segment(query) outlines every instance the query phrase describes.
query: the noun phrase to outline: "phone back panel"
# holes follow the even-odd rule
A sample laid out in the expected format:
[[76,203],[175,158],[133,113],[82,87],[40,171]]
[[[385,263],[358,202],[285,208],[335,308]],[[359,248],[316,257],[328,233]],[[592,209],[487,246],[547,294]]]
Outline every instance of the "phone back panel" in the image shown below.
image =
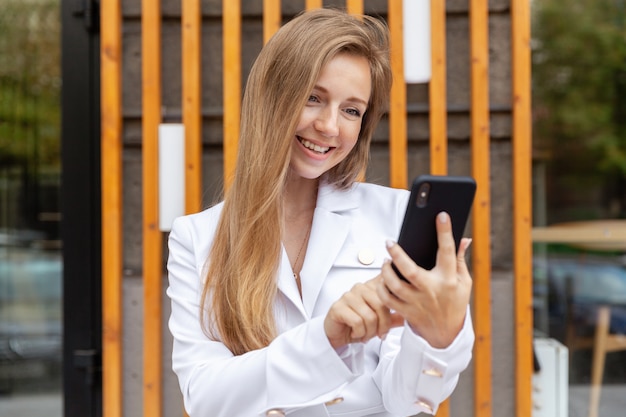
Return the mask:
[[[463,234],[475,194],[476,184],[473,178],[461,176],[442,176],[422,175],[415,179],[411,188],[411,194],[398,242],[399,244],[416,263],[422,267],[429,270],[435,266],[438,246],[437,242],[436,221],[437,214],[444,210],[450,215],[455,243],[457,250]],[[425,198],[419,194],[424,191],[423,184],[427,184],[428,194]]]

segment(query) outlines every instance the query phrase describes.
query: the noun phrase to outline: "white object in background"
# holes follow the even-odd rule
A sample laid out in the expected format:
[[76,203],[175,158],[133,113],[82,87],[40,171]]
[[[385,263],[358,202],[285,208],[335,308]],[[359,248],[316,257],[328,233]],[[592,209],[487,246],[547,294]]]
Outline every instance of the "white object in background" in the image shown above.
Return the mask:
[[158,189],[159,195],[158,199],[159,205],[159,229],[164,232],[170,231],[173,220],[177,217],[184,215],[185,209],[185,145],[184,124],[167,123],[169,124],[160,124],[158,130],[158,181],[159,185]]
[[406,83],[425,83],[430,81],[431,75],[431,25],[430,0],[403,0],[403,29],[404,75]]
[[535,338],[534,343],[535,353],[541,369],[533,375],[532,382],[532,402],[533,408],[532,413],[532,417],[568,417],[568,348],[554,339],[546,338]]

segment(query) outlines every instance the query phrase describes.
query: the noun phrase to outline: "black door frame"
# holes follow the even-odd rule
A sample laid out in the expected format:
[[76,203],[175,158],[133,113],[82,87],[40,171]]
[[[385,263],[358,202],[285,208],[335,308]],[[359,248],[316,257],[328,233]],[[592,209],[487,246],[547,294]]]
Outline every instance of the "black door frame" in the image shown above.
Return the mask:
[[98,4],[97,0],[61,0],[61,66],[62,82],[61,155],[62,169],[60,197],[62,218],[61,231],[63,246],[63,329],[63,397],[65,417],[98,417],[102,415],[101,339],[101,279],[100,136],[100,46]]

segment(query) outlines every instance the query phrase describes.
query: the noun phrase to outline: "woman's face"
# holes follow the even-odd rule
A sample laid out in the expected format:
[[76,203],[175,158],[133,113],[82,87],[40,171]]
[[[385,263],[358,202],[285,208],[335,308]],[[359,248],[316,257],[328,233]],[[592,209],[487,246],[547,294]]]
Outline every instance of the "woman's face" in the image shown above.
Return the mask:
[[293,172],[303,178],[316,179],[345,159],[357,142],[363,117],[366,112],[371,90],[371,80],[369,64],[365,57],[342,53],[334,57],[322,70],[313,90],[301,114],[294,138],[290,165]]

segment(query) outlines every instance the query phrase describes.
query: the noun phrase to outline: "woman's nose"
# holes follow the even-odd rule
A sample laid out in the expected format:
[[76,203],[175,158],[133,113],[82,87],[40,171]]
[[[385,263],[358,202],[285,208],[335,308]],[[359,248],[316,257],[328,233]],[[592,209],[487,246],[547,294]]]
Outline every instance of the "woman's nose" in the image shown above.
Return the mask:
[[339,134],[338,117],[338,112],[331,109],[326,109],[320,113],[314,123],[314,128],[325,136],[330,137],[334,137]]

